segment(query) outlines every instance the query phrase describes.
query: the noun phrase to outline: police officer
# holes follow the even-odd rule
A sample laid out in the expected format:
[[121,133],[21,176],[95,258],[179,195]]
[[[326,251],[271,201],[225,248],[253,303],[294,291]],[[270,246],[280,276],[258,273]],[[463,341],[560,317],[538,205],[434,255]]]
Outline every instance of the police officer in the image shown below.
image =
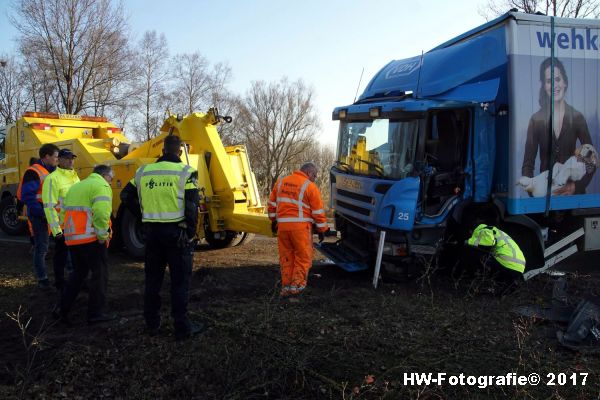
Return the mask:
[[479,224],[475,229],[466,243],[469,246],[481,249],[487,251],[493,258],[488,259],[488,263],[492,263],[492,270],[502,279],[506,281],[522,281],[526,264],[526,260],[522,252],[517,244],[508,234],[493,226],[485,224]]
[[55,285],[59,292],[63,289],[65,281],[64,272],[68,259],[69,254],[63,233],[64,211],[64,199],[69,189],[80,180],[73,166],[76,156],[70,149],[61,149],[58,154],[58,168],[47,176],[42,189],[42,199],[46,218],[55,242],[53,264],[55,279]]
[[43,184],[47,176],[55,170],[58,160],[59,147],[51,143],[46,143],[39,148],[39,159],[32,164],[26,171],[19,185],[16,198],[23,203],[27,208],[27,215],[34,240],[34,245],[33,260],[35,273],[38,280],[38,286],[43,289],[50,288],[45,261],[45,256],[48,251],[48,245],[49,237],[47,221],[43,210],[42,195]]
[[197,183],[197,171],[190,166],[182,163],[180,158],[182,142],[178,136],[170,135],[164,139],[163,156],[158,159],[156,163],[144,165],[137,170],[135,176],[122,191],[121,200],[134,214],[139,215],[141,210],[141,217],[146,234],[144,313],[147,333],[152,336],[158,334],[161,322],[159,311],[161,304],[160,292],[167,263],[171,278],[171,313],[174,320],[175,339],[180,341],[204,330],[202,324],[192,323],[187,316],[187,311],[193,259],[192,252],[194,247],[198,214],[199,195]]
[[54,318],[59,318],[68,323],[68,314],[80,290],[84,280],[91,270],[88,292],[88,323],[95,323],[108,321],[116,319],[117,315],[107,312],[107,294],[108,278],[107,249],[110,238],[110,227],[112,211],[112,190],[110,186],[114,173],[109,165],[98,165],[88,177],[82,181],[73,185],[66,195],[64,202],[64,232],[65,240],[70,252],[74,266],[74,271],[63,291],[59,305],[53,312]]

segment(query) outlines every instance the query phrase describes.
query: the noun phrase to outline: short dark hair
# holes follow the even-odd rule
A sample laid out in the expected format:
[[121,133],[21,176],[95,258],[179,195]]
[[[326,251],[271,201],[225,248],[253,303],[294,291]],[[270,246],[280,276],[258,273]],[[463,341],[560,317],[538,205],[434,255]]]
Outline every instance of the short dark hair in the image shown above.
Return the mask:
[[300,169],[301,171],[307,174],[313,172],[318,172],[318,169],[314,162],[310,161],[305,163],[300,167]]
[[102,164],[95,166],[93,170],[93,173],[96,173],[100,175],[106,175],[110,174],[112,170],[111,166],[110,166]]
[[42,159],[47,155],[52,155],[56,152],[59,152],[59,149],[55,144],[51,143],[46,143],[41,146],[39,150],[39,158]]
[[177,136],[173,135],[169,135],[164,139],[163,150],[164,153],[179,155],[179,153],[181,149],[181,139]]

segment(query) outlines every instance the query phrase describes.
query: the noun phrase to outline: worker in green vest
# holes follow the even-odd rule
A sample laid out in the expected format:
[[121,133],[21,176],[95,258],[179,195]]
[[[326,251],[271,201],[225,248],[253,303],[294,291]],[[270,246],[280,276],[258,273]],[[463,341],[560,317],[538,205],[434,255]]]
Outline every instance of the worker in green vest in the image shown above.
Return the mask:
[[487,260],[488,266],[490,262],[494,273],[507,280],[522,280],[526,264],[525,257],[516,242],[507,234],[496,227],[484,224],[479,224],[475,229],[466,243],[468,245],[488,252],[490,256]]
[[74,160],[77,156],[69,149],[61,149],[58,154],[58,167],[46,177],[42,190],[42,199],[45,215],[55,243],[54,249],[53,264],[55,279],[55,285],[59,293],[63,289],[65,282],[65,268],[71,269],[69,263],[69,254],[63,233],[64,211],[64,198],[71,187],[80,180],[74,168]]
[[74,271],[63,290],[59,304],[53,312],[53,316],[68,324],[68,314],[78,295],[86,277],[91,272],[88,290],[88,306],[87,319],[90,324],[110,321],[119,317],[115,314],[108,312],[107,296],[108,282],[108,257],[107,250],[111,235],[112,195],[111,183],[114,175],[111,167],[107,165],[97,165],[87,178],[73,185],[64,199],[64,235],[74,266]]
[[135,215],[140,216],[146,233],[145,263],[144,315],[147,333],[152,336],[158,335],[161,323],[160,312],[161,299],[160,292],[166,267],[168,264],[171,280],[171,312],[174,322],[175,340],[182,340],[201,332],[204,328],[202,324],[191,322],[187,315],[195,239],[198,216],[199,194],[197,182],[197,171],[189,165],[182,163],[180,158],[182,142],[178,136],[170,135],[165,138],[162,156],[155,163],[144,165],[138,169],[134,178],[126,186],[121,194],[122,203]]

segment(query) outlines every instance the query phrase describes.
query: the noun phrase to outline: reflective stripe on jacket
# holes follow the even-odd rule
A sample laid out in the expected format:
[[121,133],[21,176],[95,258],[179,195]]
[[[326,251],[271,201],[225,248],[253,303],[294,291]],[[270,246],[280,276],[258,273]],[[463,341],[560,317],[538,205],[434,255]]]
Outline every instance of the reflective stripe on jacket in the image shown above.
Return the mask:
[[481,246],[490,247],[492,250],[492,254],[499,263],[506,268],[523,273],[525,269],[526,263],[525,257],[516,242],[508,235],[496,227],[480,224],[474,231],[472,235],[468,240],[468,244],[475,247]]
[[314,223],[319,231],[323,232],[328,229],[327,221],[321,195],[317,185],[312,182],[304,172],[300,171],[294,171],[294,173],[278,180],[272,190],[269,198],[268,207],[269,219],[278,221],[278,229],[283,231],[300,229],[306,225]]
[[166,223],[183,221],[185,217],[185,189],[198,189],[195,179],[190,179],[195,170],[191,166],[181,163],[166,161],[160,161],[155,163],[142,166],[137,171],[132,183],[137,189],[142,215],[142,222]]
[[58,168],[48,176],[44,182],[42,190],[42,197],[45,215],[52,233],[55,236],[61,233],[64,220],[64,210],[61,209],[64,202],[64,198],[71,187],[76,183],[80,181],[76,171],[62,168]]
[[64,202],[64,232],[65,240],[67,245],[76,245],[88,243],[98,240],[109,240],[109,236],[110,220],[112,212],[112,189],[103,177],[95,173],[91,173],[86,179],[73,185],[66,195]]
[[[40,184],[37,191],[36,195],[36,199],[38,202],[42,202],[42,192],[43,184],[46,178],[49,174],[48,170],[42,165],[36,163],[28,167],[25,173],[30,170],[36,173],[38,176]],[[23,179],[20,180],[16,195],[18,200],[22,201],[22,195]]]

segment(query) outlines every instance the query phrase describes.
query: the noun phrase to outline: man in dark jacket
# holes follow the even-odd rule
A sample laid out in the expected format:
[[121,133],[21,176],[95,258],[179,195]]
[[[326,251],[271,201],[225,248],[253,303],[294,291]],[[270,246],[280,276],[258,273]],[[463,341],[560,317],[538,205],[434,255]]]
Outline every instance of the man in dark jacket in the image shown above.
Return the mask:
[[49,237],[47,220],[44,213],[42,199],[42,191],[43,183],[48,174],[54,171],[58,162],[58,158],[59,148],[50,142],[41,146],[39,150],[39,155],[40,159],[30,166],[26,171],[19,185],[17,192],[17,199],[24,203],[27,208],[27,214],[32,230],[34,241],[34,248],[33,257],[34,269],[38,282],[39,287],[46,289],[50,287],[45,262],[45,256],[48,250]]
[[181,141],[179,137],[171,135],[166,137],[164,141],[163,155],[155,163],[142,166],[137,170],[135,178],[128,183],[121,193],[121,200],[132,213],[141,218],[146,233],[144,314],[147,332],[152,336],[158,333],[161,321],[159,312],[161,303],[160,292],[165,270],[168,263],[171,279],[171,293],[172,313],[176,340],[188,338],[203,330],[202,324],[193,323],[188,319],[187,311],[193,259],[192,254],[197,225],[199,197],[197,182],[197,171],[189,165],[183,164],[180,158],[181,152]]

